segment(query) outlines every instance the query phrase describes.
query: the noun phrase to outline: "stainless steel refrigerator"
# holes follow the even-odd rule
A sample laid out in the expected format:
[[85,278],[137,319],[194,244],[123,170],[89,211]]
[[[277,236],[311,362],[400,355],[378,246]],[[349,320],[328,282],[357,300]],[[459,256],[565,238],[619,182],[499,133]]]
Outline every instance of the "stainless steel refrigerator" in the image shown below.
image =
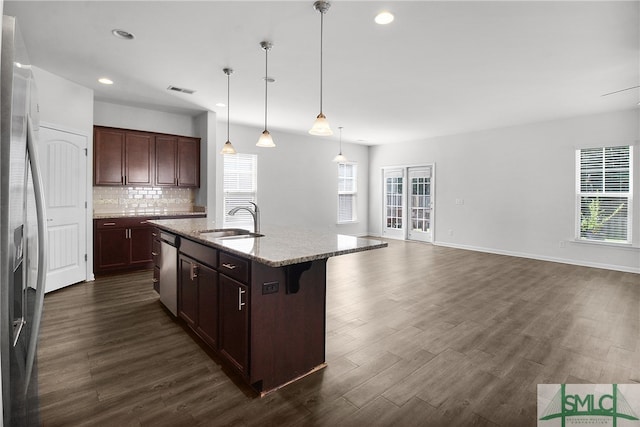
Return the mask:
[[0,136],[0,344],[2,425],[7,426],[30,426],[39,424],[37,377],[37,343],[44,296],[47,257],[45,252],[47,247],[43,193],[37,160],[36,141],[38,128],[36,93],[31,66],[14,18],[3,16],[0,67]]

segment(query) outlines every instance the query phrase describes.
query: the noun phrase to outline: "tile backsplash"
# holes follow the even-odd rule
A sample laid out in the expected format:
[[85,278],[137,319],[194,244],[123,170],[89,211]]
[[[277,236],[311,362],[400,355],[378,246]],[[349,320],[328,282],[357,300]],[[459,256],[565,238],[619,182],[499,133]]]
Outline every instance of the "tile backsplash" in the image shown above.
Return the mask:
[[184,188],[144,187],[107,187],[97,186],[93,188],[93,203],[94,213],[112,213],[134,211],[172,211],[181,212],[194,210],[195,193],[194,189]]

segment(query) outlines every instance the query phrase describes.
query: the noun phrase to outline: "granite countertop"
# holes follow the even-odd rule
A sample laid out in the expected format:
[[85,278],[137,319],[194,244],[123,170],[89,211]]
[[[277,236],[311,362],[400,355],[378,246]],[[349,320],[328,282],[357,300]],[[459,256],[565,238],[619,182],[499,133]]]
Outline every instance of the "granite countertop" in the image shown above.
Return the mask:
[[154,220],[149,222],[162,229],[218,249],[274,267],[278,267],[322,259],[345,254],[370,250],[387,247],[388,243],[378,240],[345,235],[306,230],[300,228],[268,225],[263,225],[261,231],[262,237],[247,237],[236,239],[220,239],[212,238],[201,235],[202,231],[226,228],[242,228],[252,230],[254,225],[244,226],[221,226],[206,218]]
[[199,216],[206,215],[206,212],[190,211],[178,211],[156,210],[127,210],[129,211],[111,212],[102,212],[93,214],[93,219],[127,218],[130,217],[154,217],[177,216]]

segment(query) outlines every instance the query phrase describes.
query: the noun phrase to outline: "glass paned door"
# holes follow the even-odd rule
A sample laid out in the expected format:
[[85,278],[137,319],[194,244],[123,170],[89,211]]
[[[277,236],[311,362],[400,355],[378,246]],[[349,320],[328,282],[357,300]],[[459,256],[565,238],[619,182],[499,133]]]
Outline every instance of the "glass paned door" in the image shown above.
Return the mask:
[[403,168],[395,169],[384,169],[384,195],[383,236],[392,238],[405,239],[405,195],[404,181],[405,177]]
[[414,168],[408,168],[409,191],[408,204],[409,221],[408,236],[409,240],[432,241],[432,236],[431,230],[432,214],[431,179],[431,167],[416,167]]

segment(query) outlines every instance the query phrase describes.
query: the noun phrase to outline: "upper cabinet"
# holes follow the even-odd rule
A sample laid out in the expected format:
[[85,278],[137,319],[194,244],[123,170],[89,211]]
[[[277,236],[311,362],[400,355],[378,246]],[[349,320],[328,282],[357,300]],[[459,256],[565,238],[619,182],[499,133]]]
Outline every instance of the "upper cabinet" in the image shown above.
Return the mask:
[[94,131],[94,185],[101,185],[116,186],[121,185],[179,187],[200,187],[200,139],[196,138],[95,126]]
[[180,137],[168,135],[156,135],[156,163],[155,186],[200,187],[200,138]]

